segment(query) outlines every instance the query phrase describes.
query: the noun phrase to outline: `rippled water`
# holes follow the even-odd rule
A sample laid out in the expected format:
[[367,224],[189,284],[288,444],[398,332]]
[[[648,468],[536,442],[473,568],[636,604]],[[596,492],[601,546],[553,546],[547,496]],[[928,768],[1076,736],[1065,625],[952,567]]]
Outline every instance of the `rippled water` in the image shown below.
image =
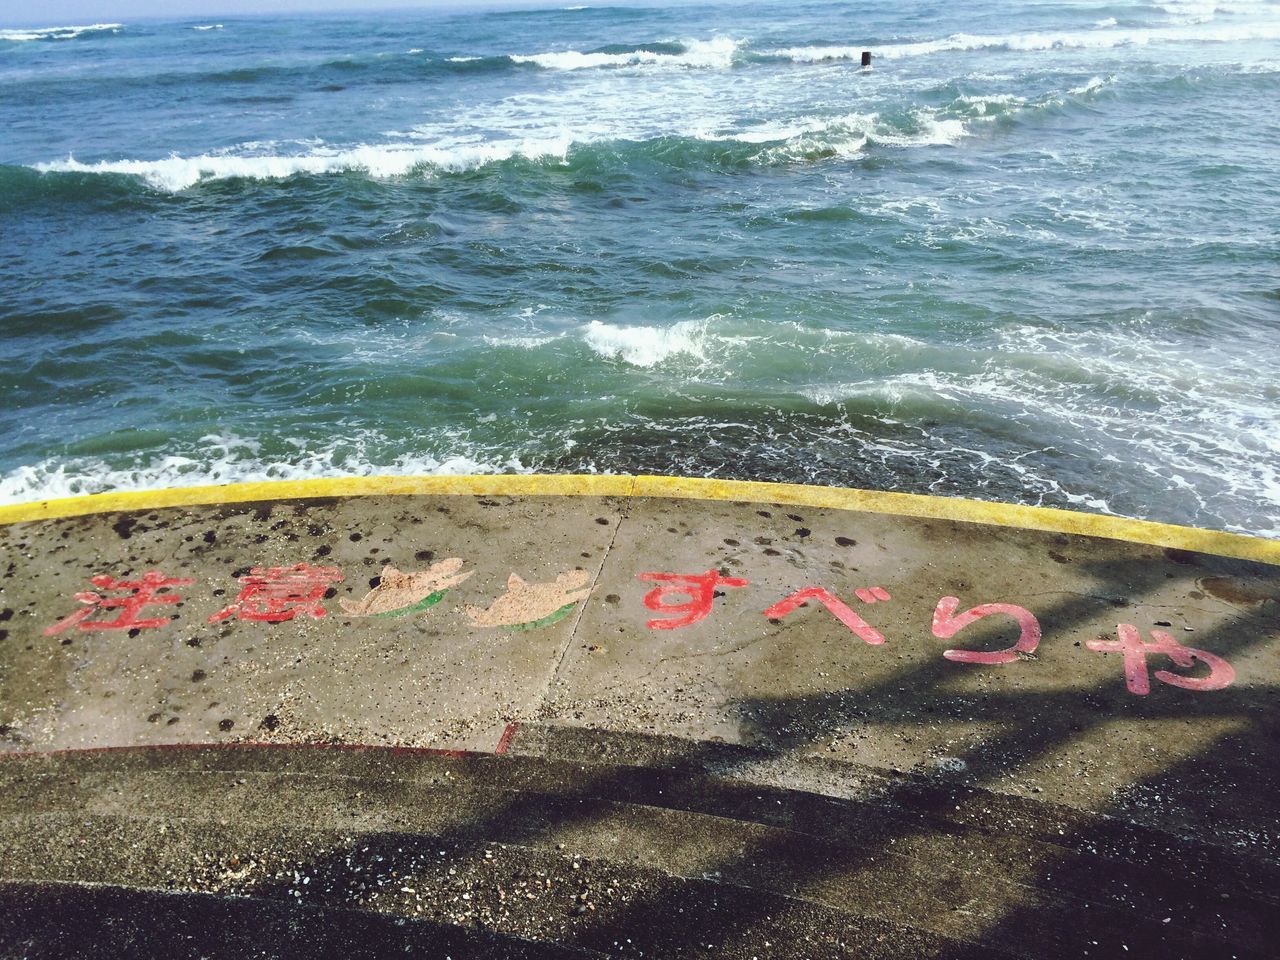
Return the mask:
[[0,498],[20,500],[103,490],[257,478],[391,472],[568,471],[656,472],[874,487],[1057,505],[1280,536],[1280,110],[1280,6],[1274,3],[974,3],[592,6],[522,12],[160,21],[0,28],[0,396]]

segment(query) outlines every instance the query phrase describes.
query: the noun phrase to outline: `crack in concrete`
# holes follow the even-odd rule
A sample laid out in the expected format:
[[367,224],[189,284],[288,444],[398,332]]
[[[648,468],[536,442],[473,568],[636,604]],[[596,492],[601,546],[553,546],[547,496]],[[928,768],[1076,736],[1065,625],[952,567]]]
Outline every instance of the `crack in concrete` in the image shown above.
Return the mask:
[[[1116,609],[1137,608],[1144,608],[1161,610],[1166,609],[1173,609],[1198,613],[1208,616],[1214,616],[1222,613],[1222,609],[1212,610],[1180,604],[1160,604],[1143,601],[1143,602],[1127,604],[1127,607],[1116,607]],[[1114,598],[1101,595],[1063,590],[1045,591],[1025,595],[1027,599],[1036,599],[1041,597],[1058,596],[1068,596],[1097,601],[1105,605],[1114,606]],[[1223,602],[1223,606],[1232,606]]]
[[657,662],[658,667],[666,663],[706,657],[726,656],[739,653],[756,645],[775,638],[775,634],[767,633],[755,638],[741,642],[727,648],[717,648],[704,651],[696,651],[684,654],[671,654],[661,657]]
[[[586,600],[579,604],[568,638],[561,649],[549,674],[548,679],[532,707],[531,713],[535,719],[545,719],[551,691],[560,677],[565,660],[577,637],[581,621],[586,611]],[[599,564],[592,577],[590,589],[593,593],[599,584],[604,568],[613,550],[624,522],[628,519],[632,493],[635,487],[634,477],[623,497],[619,510],[619,517],[612,536],[604,550]]]

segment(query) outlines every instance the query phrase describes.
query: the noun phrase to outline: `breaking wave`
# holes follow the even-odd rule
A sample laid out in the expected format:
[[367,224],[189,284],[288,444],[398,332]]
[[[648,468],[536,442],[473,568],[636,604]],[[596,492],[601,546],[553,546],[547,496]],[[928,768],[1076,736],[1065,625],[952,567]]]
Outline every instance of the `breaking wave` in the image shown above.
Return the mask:
[[235,179],[274,180],[304,175],[359,173],[379,180],[419,173],[462,173],[513,160],[570,166],[621,163],[643,156],[677,166],[721,166],[727,164],[783,164],[852,156],[871,146],[906,148],[956,144],[970,132],[964,119],[915,109],[901,115],[853,114],[731,129],[692,128],[634,140],[625,131],[576,139],[570,135],[435,145],[407,142],[346,146],[313,145],[306,153],[291,155],[252,153],[255,144],[243,145],[244,154],[220,153],[186,157],[175,155],[155,160],[130,159],[83,162],[72,157],[33,165],[30,169],[45,174],[114,175],[140,178],[153,189],[171,192],[183,191],[206,181]]
[[315,175],[359,171],[375,178],[400,177],[425,167],[445,171],[465,171],[518,156],[529,158],[564,158],[572,142],[566,139],[538,141],[500,142],[445,148],[408,144],[358,145],[347,148],[318,148],[307,154],[242,156],[211,154],[190,157],[172,156],[159,160],[126,160],[83,163],[72,158],[34,165],[34,169],[46,173],[116,174],[140,177],[153,188],[174,192],[188,189],[205,180],[246,179],[259,180],[283,179],[302,174]]
[[985,50],[1002,50],[1028,52],[1064,49],[1100,49],[1149,44],[1205,42],[1223,43],[1280,39],[1280,22],[1188,27],[1160,27],[1140,29],[1105,29],[1070,32],[1035,32],[1001,35],[954,34],[946,38],[902,43],[790,47],[776,50],[769,55],[803,63],[860,59],[862,51],[871,50],[878,58],[893,59],[947,52],[961,52]]
[[[492,139],[435,139],[433,130],[387,133],[392,142],[333,145],[317,140],[247,142],[215,152],[189,156],[175,154],[159,159],[110,159],[83,161],[74,156],[21,167],[0,167],[0,182],[20,197],[59,193],[91,195],[83,180],[99,176],[129,179],[161,192],[181,192],[205,182],[229,180],[272,181],[295,177],[352,174],[378,179],[461,174],[513,162],[574,170],[605,170],[640,163],[692,169],[718,169],[746,166],[776,166],[851,158],[877,148],[893,150],[957,145],[987,124],[1022,113],[1088,101],[1116,77],[1095,77],[1081,85],[1032,97],[998,93],[958,95],[938,106],[763,121],[754,120],[709,122],[694,116],[671,128],[623,115],[587,130],[556,129],[546,135],[496,137]],[[30,180],[41,175],[76,175],[80,180],[60,190],[53,184]]]
[[516,458],[469,448],[465,442],[442,441],[440,452],[387,454],[391,440],[366,432],[352,438],[319,443],[290,440],[274,457],[267,454],[259,441],[233,436],[204,436],[188,451],[136,457],[130,465],[113,464],[96,457],[52,458],[30,466],[22,466],[0,477],[0,503],[15,503],[116,491],[149,490],[180,486],[390,474],[419,475],[464,475],[533,472]]
[[674,356],[684,354],[696,359],[704,358],[703,347],[706,341],[708,321],[681,321],[668,328],[649,326],[615,326],[593,320],[582,331],[583,339],[594,352],[604,358],[621,360],[634,366],[646,368],[653,367]]
[[124,25],[119,23],[106,23],[89,25],[18,29],[0,29],[0,41],[21,42],[67,40],[75,39],[81,36],[103,33],[115,34],[124,29]]
[[580,70],[648,65],[673,67],[722,69],[748,63],[784,60],[799,64],[860,59],[863,51],[871,51],[876,58],[892,59],[946,52],[1001,50],[1029,52],[1062,49],[1096,49],[1165,43],[1220,43],[1280,39],[1280,23],[1266,22],[1209,25],[1207,20],[1144,28],[1116,28],[1115,18],[1099,21],[1095,30],[1033,32],[997,35],[954,34],[944,38],[880,44],[868,41],[850,45],[814,45],[756,49],[748,41],[719,36],[709,40],[666,41],[632,47],[609,47],[588,51],[573,50],[493,56],[456,56],[447,58],[448,63],[478,67],[499,68],[506,65],[530,65],[550,70]]
[[689,40],[673,43],[654,44],[633,49],[619,50],[608,49],[592,52],[567,51],[542,53],[529,55],[510,55],[507,59],[516,64],[533,64],[545,69],[567,70],[648,65],[694,68],[723,68],[731,66],[742,42],[725,37],[717,37],[707,41]]

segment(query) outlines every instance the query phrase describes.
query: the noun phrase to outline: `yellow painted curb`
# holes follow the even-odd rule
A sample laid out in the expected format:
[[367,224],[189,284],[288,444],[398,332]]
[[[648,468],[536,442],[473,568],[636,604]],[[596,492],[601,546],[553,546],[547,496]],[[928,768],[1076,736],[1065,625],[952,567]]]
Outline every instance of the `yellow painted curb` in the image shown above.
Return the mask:
[[376,477],[321,478],[293,481],[276,481],[110,493],[0,506],[0,525],[114,512],[126,512],[173,507],[316,498],[422,495],[521,496],[603,496],[671,498],[771,503],[956,521],[1097,537],[1280,565],[1280,542],[1238,534],[1057,509],[922,495],[789,484],[651,476],[586,475],[484,475],[480,476]]
[[1246,535],[1067,510],[945,497],[852,489],[785,484],[658,477],[637,477],[632,496],[642,496],[779,503],[901,516],[931,518],[1097,537],[1280,565],[1280,542]]
[[610,475],[482,475],[478,476],[389,476],[320,478],[292,481],[272,481],[116,492],[0,506],[0,524],[36,521],[111,512],[126,512],[173,507],[314,498],[414,495],[605,496],[629,496],[634,483],[634,477]]

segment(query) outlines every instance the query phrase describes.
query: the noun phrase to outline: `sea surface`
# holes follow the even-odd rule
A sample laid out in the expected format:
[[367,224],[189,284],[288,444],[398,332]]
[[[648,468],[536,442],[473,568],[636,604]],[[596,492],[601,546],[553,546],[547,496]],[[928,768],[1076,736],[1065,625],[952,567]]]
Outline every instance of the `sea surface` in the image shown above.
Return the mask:
[[816,483],[1044,504],[1280,537],[1280,5],[1273,2],[802,2],[551,6],[540,9],[3,25],[0,37],[0,500],[20,501],[79,493],[255,479],[384,473],[642,472]]

